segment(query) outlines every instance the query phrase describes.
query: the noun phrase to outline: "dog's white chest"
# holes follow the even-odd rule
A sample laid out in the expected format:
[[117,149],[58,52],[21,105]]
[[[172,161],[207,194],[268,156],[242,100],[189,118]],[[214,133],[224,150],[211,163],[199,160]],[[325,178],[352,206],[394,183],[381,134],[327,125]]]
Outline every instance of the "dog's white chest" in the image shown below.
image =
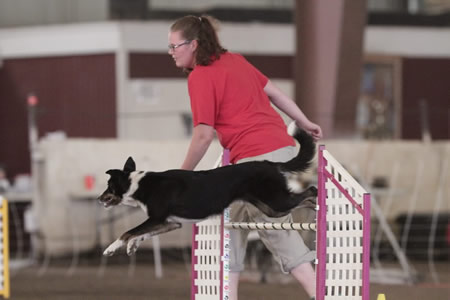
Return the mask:
[[132,196],[136,191],[139,187],[139,183],[141,179],[141,178],[145,176],[145,172],[139,171],[135,172],[132,172],[130,175],[131,184],[128,191],[123,195],[123,199],[122,204],[134,207],[140,207],[147,215],[148,213],[147,208],[142,202],[135,200]]

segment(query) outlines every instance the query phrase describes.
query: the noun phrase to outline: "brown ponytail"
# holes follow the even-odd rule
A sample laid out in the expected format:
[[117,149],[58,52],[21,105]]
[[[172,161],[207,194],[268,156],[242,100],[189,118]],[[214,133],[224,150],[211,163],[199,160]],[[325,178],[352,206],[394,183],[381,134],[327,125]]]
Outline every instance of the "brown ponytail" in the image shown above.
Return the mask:
[[210,65],[214,60],[219,59],[221,54],[225,53],[227,50],[221,46],[217,34],[216,28],[218,21],[211,16],[203,15],[199,17],[191,15],[180,18],[175,21],[170,28],[171,32],[180,31],[185,40],[197,40],[198,44],[196,52],[196,64],[201,65]]

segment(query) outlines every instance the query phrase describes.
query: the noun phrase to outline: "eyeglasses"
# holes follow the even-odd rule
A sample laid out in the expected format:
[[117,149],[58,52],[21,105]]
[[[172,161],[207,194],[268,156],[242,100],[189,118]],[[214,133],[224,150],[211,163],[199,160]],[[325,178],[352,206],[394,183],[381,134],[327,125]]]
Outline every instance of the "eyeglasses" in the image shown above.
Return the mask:
[[178,44],[174,44],[176,45],[172,44],[168,45],[168,49],[172,51],[173,51],[179,47],[183,46],[184,45],[188,44],[192,42],[191,40],[187,40]]

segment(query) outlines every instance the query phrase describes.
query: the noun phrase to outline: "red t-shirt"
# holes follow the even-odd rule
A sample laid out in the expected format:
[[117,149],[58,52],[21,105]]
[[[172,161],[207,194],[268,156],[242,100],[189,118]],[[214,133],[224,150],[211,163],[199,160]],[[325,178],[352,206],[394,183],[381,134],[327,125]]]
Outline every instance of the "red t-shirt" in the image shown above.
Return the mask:
[[233,163],[243,158],[255,156],[270,152],[286,146],[295,145],[293,138],[288,135],[286,127],[281,117],[273,108],[267,95],[263,90],[269,79],[247,61],[244,57],[238,54],[228,52],[223,54],[209,66],[196,66],[187,79],[194,125],[205,124],[215,128],[220,142],[223,147],[230,150],[230,161]]

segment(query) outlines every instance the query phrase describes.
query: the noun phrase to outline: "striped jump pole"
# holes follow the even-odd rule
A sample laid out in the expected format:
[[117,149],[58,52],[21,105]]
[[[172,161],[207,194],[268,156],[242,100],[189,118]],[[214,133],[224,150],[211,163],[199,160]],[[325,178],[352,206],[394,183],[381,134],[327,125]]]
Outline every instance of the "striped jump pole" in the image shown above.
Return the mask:
[[308,231],[316,231],[316,223],[265,223],[243,222],[232,222],[224,224],[224,228],[231,229],[254,230],[287,230]]
[[[318,194],[316,223],[254,223],[230,222],[229,218],[230,214],[229,209],[225,210],[223,215],[200,222],[194,225],[193,230],[192,263],[192,277],[191,300],[229,300],[229,286],[228,282],[230,241],[229,230],[309,230],[316,231],[316,300],[369,300],[370,237],[370,195],[359,184],[324,147],[320,145],[318,161]],[[228,154],[225,150],[223,157],[222,165],[228,165]]]

